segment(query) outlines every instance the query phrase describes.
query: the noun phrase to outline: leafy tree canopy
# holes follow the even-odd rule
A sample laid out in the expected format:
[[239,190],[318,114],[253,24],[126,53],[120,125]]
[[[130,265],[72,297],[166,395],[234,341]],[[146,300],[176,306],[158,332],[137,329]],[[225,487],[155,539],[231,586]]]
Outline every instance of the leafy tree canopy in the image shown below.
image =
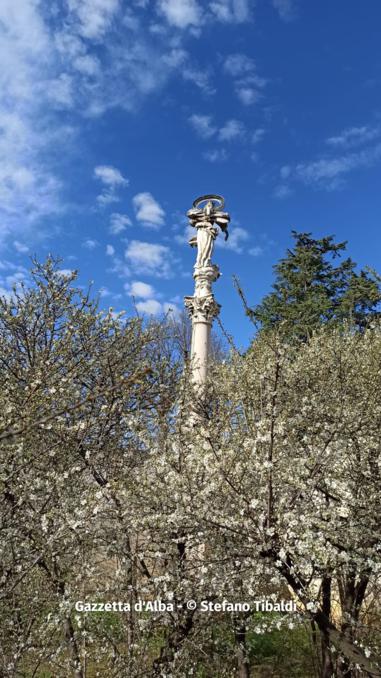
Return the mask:
[[381,300],[380,276],[368,267],[356,273],[356,263],[350,258],[346,258],[337,265],[333,263],[346,249],[347,242],[336,243],[333,236],[327,236],[320,239],[311,238],[311,233],[291,231],[295,242],[294,247],[274,267],[276,277],[272,292],[264,297],[263,301],[253,309],[248,309],[248,313],[264,330],[281,325],[282,332],[289,338],[297,338],[305,340],[322,324],[346,320],[361,330],[369,321],[379,315],[378,306]]

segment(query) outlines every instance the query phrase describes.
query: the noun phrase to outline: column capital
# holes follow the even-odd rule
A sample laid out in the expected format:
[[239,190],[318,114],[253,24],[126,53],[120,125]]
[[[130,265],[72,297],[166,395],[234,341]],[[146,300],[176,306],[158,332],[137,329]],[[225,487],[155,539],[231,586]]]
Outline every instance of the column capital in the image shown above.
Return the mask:
[[184,298],[185,306],[193,323],[202,322],[207,323],[211,325],[213,321],[219,314],[221,306],[215,300],[212,294],[204,296],[188,296]]

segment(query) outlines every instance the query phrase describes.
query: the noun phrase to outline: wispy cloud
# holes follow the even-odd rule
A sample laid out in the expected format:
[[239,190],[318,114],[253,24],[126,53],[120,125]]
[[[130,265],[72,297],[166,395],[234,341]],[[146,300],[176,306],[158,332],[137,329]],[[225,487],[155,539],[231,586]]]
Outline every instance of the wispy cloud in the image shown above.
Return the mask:
[[254,247],[249,249],[249,255],[256,257],[261,256],[264,252],[263,248],[260,246],[254,246]]
[[158,8],[159,14],[163,16],[169,25],[177,29],[190,29],[198,36],[203,26],[212,21],[218,21],[224,23],[242,23],[252,20],[254,4],[253,0],[213,0],[209,2],[207,7],[196,0],[158,0]]
[[[55,53],[50,33],[39,11],[38,3],[28,0],[20,0],[16,4],[10,0],[3,0],[0,4],[0,88],[1,92],[0,113],[0,155],[2,159],[0,171],[0,232],[3,237],[15,232],[24,233],[34,227],[34,239],[40,236],[35,227],[37,221],[42,223],[45,217],[63,210],[60,198],[61,182],[54,168],[54,154],[51,149],[61,142],[68,146],[69,137],[73,134],[73,129],[58,122],[52,127],[47,115],[47,110],[55,108],[63,96],[62,82],[55,87]],[[47,85],[52,82],[52,89]]]
[[246,129],[242,121],[235,119],[229,119],[219,127],[215,124],[212,115],[204,115],[194,114],[189,117],[189,121],[198,136],[203,139],[207,140],[214,137],[221,142],[229,142],[234,140],[241,139],[246,135]]
[[258,128],[252,133],[251,137],[251,141],[253,145],[256,145],[262,141],[266,133],[266,130],[262,128]]
[[[33,225],[35,229],[34,240],[38,237],[36,222],[41,228],[45,217],[62,212],[65,208],[62,196],[64,186],[58,163],[61,150],[77,152],[78,146],[69,145],[76,137],[81,115],[98,117],[108,110],[117,107],[130,111],[135,110],[146,97],[161,90],[172,77],[180,78],[206,92],[214,91],[210,81],[210,67],[202,68],[176,37],[179,27],[195,28],[203,23],[205,14],[197,0],[161,0],[159,30],[155,34],[149,30],[153,15],[145,2],[135,3],[127,9],[120,0],[69,0],[63,3],[46,5],[35,0],[3,0],[0,4],[0,88],[2,95],[0,105],[0,154],[3,159],[0,170],[0,234],[4,237],[24,232]],[[105,185],[98,204],[106,205],[116,200],[115,186]]]
[[131,219],[125,214],[119,213],[112,213],[110,219],[110,225],[109,230],[110,234],[114,235],[118,235],[124,231],[125,231],[127,227],[132,225]]
[[99,244],[96,240],[88,238],[82,244],[83,247],[89,250],[94,250],[97,246],[98,248]]
[[279,15],[282,20],[288,22],[294,20],[296,17],[296,5],[294,0],[272,0],[273,7],[275,8]]
[[244,136],[245,132],[245,127],[241,121],[234,119],[229,119],[223,126],[219,131],[218,135],[219,141],[231,141]]
[[189,121],[195,131],[200,137],[204,139],[208,139],[212,137],[217,131],[217,129],[213,123],[213,119],[211,115],[192,114],[189,118]]
[[17,286],[28,277],[28,272],[26,268],[22,266],[6,260],[0,260],[0,296],[4,297],[8,299],[11,298],[14,286]]
[[217,238],[216,243],[217,246],[231,250],[238,254],[243,254],[243,246],[250,238],[249,234],[247,230],[239,226],[234,226],[230,231],[228,240],[226,241],[221,238]]
[[72,17],[77,17],[77,29],[79,34],[84,38],[94,40],[100,40],[110,28],[120,7],[119,0],[91,0],[68,0],[68,6],[71,11]]
[[249,0],[215,0],[210,3],[210,9],[219,21],[227,23],[242,23],[248,21],[252,18],[252,10],[254,3]]
[[25,253],[29,252],[29,248],[26,244],[21,242],[17,240],[16,239],[13,243],[14,247],[17,252],[22,254]]
[[227,56],[224,62],[224,71],[233,78],[236,95],[243,104],[248,106],[256,103],[263,95],[262,91],[267,83],[266,79],[258,75],[254,60],[242,53],[235,53]]
[[228,159],[229,155],[225,148],[216,148],[214,149],[209,149],[203,152],[203,158],[213,163],[223,162]]
[[149,192],[141,192],[133,197],[133,205],[135,210],[136,218],[139,221],[145,226],[152,228],[159,228],[164,222],[165,212],[161,206]]
[[293,191],[292,190],[289,185],[285,184],[278,184],[280,185],[276,186],[273,192],[274,197],[281,199],[286,198],[291,195]]
[[381,128],[378,124],[377,126],[372,126],[352,127],[344,129],[341,133],[336,136],[333,136],[326,139],[326,144],[332,147],[343,149],[348,149],[366,144],[368,142],[378,138],[381,136]]
[[295,169],[295,175],[301,181],[307,184],[330,189],[335,189],[342,185],[343,176],[357,169],[369,167],[381,160],[381,143],[371,147],[359,151],[336,157],[323,158],[318,160],[307,163],[299,163]]
[[102,206],[119,201],[120,197],[118,196],[117,191],[120,187],[128,186],[129,182],[116,167],[105,165],[99,165],[94,168],[94,177],[100,181],[104,185],[102,192],[97,197],[97,202]]
[[[381,136],[381,130],[377,127],[364,126],[347,128],[337,135],[326,139],[326,144],[331,150],[318,158],[307,162],[300,162],[294,165],[285,165],[280,168],[280,175],[281,183],[275,190],[274,195],[281,198],[286,197],[291,191],[290,184],[296,181],[315,188],[334,190],[340,188],[344,185],[346,176],[352,172],[372,166],[381,161],[381,141],[375,144],[370,142]],[[355,150],[350,150],[359,146],[364,146]]]
[[202,20],[202,11],[201,7],[196,0],[159,0],[158,5],[160,12],[171,26],[182,29],[188,28],[190,26],[198,26]]

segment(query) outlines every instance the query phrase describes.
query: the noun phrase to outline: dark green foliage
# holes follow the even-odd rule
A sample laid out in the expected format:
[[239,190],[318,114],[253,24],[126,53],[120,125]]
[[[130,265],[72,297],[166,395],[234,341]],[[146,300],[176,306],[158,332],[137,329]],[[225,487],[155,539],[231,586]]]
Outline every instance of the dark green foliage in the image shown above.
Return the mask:
[[266,330],[277,325],[287,338],[295,338],[306,340],[320,324],[348,321],[360,330],[372,319],[379,314],[377,308],[381,300],[380,278],[375,272],[368,268],[355,273],[356,264],[349,257],[335,265],[334,261],[346,250],[346,242],[335,243],[332,235],[319,239],[313,239],[310,233],[291,232],[295,242],[293,249],[288,250],[287,255],[274,266],[276,277],[272,292],[266,296],[258,306],[248,312],[252,319],[260,324],[261,329]]

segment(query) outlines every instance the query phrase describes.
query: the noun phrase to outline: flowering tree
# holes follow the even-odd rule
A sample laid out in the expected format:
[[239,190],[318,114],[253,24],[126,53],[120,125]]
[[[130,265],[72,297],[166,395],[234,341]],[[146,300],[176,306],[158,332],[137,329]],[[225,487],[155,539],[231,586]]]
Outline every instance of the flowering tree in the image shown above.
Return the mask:
[[[346,328],[320,330],[303,346],[289,345],[274,330],[258,338],[244,357],[234,352],[229,360],[212,365],[207,391],[197,396],[182,365],[184,327],[174,330],[169,322],[143,324],[139,317],[124,321],[110,313],[101,313],[88,295],[72,288],[74,276],[62,277],[51,259],[44,265],[35,264],[32,286],[1,302],[0,317],[1,569],[0,573],[1,627],[1,671],[5,675],[103,676],[193,676],[202,663],[210,675],[249,677],[251,664],[246,636],[306,619],[322,643],[320,676],[379,676],[377,661],[379,639],[368,612],[380,573],[378,505],[380,501],[379,439],[381,388],[379,369],[381,354],[380,328],[374,325],[360,335]],[[257,619],[252,613],[212,608],[215,603],[292,596],[298,603],[299,614]],[[74,601],[122,600],[130,609],[103,615],[74,609]],[[165,607],[141,613],[135,604],[152,600],[165,601]]]
[[[62,675],[84,676],[82,657],[83,638],[73,615],[73,596],[103,582],[107,591],[107,572],[116,555],[122,560],[125,579],[131,585],[131,557],[130,522],[118,496],[118,484],[127,483],[130,468],[140,462],[145,450],[139,432],[149,429],[149,413],[160,403],[162,412],[176,372],[176,366],[157,364],[154,372],[149,347],[162,331],[157,327],[143,328],[141,320],[135,318],[124,323],[111,313],[101,313],[87,295],[72,287],[75,276],[61,276],[53,259],[43,265],[35,264],[30,287],[15,291],[9,300],[3,299],[0,306],[1,452],[1,599],[4,606],[2,617],[2,671],[4,675],[34,674],[48,663],[56,676],[60,664]],[[100,641],[98,654],[105,654]]]
[[[378,509],[381,491],[379,459],[381,338],[379,327],[374,327],[359,335],[349,330],[321,331],[299,348],[287,346],[275,334],[256,341],[246,357],[235,355],[231,362],[212,376],[210,395],[205,404],[205,426],[194,433],[189,455],[185,457],[189,465],[187,473],[197,477],[198,491],[188,499],[187,516],[197,516],[198,524],[204,528],[213,559],[218,552],[228,554],[230,567],[236,566],[248,595],[257,589],[260,562],[273,572],[273,584],[285,582],[299,603],[301,609],[319,629],[323,640],[323,664],[320,675],[351,675],[356,665],[368,675],[379,675],[379,669],[371,659],[378,651],[376,640],[368,634],[362,608],[368,588],[377,581],[381,566],[379,544],[380,519]],[[338,592],[342,612],[333,609],[332,595]]]

